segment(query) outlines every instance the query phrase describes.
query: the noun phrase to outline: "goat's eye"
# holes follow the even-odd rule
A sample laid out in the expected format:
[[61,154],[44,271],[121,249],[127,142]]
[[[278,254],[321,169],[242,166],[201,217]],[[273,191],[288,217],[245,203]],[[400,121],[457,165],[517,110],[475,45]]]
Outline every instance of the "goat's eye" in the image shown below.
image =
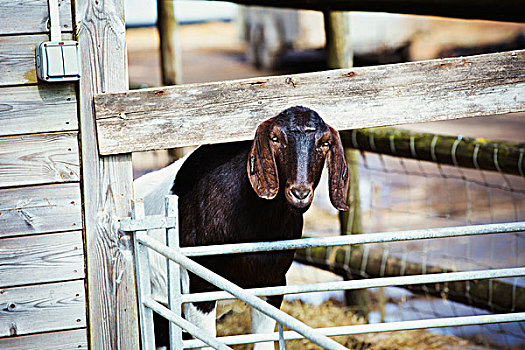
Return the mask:
[[277,136],[274,136],[270,138],[272,142],[279,142],[279,140]]
[[327,141],[326,141],[322,143],[322,146],[325,147],[329,147],[330,145],[331,144]]

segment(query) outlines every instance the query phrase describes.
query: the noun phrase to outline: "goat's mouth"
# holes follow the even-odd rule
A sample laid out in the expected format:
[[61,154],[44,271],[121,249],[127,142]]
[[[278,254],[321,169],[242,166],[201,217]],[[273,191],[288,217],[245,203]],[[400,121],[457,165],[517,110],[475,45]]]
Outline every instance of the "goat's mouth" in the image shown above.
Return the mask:
[[314,193],[313,189],[310,187],[302,187],[288,186],[285,191],[285,196],[288,202],[294,207],[298,209],[306,211],[309,207],[313,199]]

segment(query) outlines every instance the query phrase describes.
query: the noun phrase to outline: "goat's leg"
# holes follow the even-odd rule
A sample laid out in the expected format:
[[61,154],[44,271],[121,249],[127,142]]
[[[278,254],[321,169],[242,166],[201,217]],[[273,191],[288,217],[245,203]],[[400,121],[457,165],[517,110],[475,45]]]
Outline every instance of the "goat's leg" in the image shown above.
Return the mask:
[[[251,330],[253,334],[260,333],[273,333],[275,329],[276,324],[275,320],[267,316],[261,312],[253,308],[250,309],[251,321]],[[274,342],[266,342],[262,343],[256,343],[253,350],[274,350]],[[265,298],[265,300],[275,307],[280,308],[283,298],[282,296],[273,296]]]

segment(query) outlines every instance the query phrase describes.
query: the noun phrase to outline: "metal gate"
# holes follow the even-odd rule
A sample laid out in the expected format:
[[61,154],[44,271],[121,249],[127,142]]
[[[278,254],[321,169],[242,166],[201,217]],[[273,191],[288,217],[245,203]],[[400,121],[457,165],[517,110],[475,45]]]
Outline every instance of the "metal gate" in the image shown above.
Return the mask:
[[[306,338],[326,349],[347,349],[340,344],[327,337],[332,336],[417,329],[525,321],[525,312],[443,318],[324,328],[314,329],[263,301],[259,296],[281,295],[313,292],[358,289],[376,287],[412,285],[431,283],[525,276],[525,267],[469,271],[380,278],[250,289],[243,289],[190,259],[197,256],[244,253],[252,252],[362,244],[480,235],[525,231],[525,222],[520,222],[389,232],[370,233],[357,235],[316,238],[306,238],[295,240],[179,248],[178,228],[177,224],[178,208],[176,196],[166,196],[165,215],[144,216],[144,205],[142,200],[134,201],[133,217],[121,219],[120,230],[134,233],[140,319],[141,323],[141,338],[143,349],[154,349],[153,311],[170,320],[170,340],[172,349],[199,348],[208,345],[218,349],[228,349],[228,345],[273,341],[279,341],[280,349],[285,349],[284,340]],[[242,335],[215,338],[182,318],[182,303],[230,299],[235,297],[276,320],[278,325],[278,332],[270,334]],[[168,258],[168,307],[152,299],[150,286],[148,248]],[[190,294],[182,290],[180,281],[181,269],[186,269],[220,288],[221,292]],[[167,246],[148,236],[148,230],[165,228]],[[182,340],[182,329],[197,338],[193,340]],[[290,331],[283,332],[283,326],[289,327]]]

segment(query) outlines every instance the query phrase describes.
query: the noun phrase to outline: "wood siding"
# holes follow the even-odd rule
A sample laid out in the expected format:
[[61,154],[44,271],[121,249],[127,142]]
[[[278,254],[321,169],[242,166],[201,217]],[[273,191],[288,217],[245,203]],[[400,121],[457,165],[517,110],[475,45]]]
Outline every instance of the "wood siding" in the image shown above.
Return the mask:
[[[48,12],[48,0],[0,0],[0,35],[12,34],[35,33],[48,33],[49,30],[47,26],[49,17]],[[61,29],[65,32],[72,32],[71,0],[58,0]]]
[[61,231],[77,230],[82,228],[81,206],[80,193],[80,187],[78,183],[72,183],[70,184],[63,184],[39,186],[33,186],[17,188],[0,189],[0,237],[5,237]]
[[40,134],[6,137],[0,138],[0,165],[0,187],[24,185],[79,181],[79,155],[77,134],[73,132],[67,133]]
[[35,349],[42,350],[70,350],[74,349],[79,350],[84,350],[88,349],[87,338],[87,333],[86,329],[76,329],[78,330],[65,331],[32,335],[10,338],[0,338],[0,348],[3,350],[31,350]]
[[2,240],[0,252],[0,276],[0,287],[26,285],[26,284],[56,282],[84,278],[84,261],[82,235],[80,231],[66,232],[33,236],[10,238]]
[[43,132],[66,131],[78,130],[77,111],[77,103],[74,84],[69,83],[67,84],[46,84],[23,86],[5,87],[0,90],[0,136],[41,133]]
[[[45,34],[38,34],[36,35],[28,35],[0,36],[0,86],[12,85],[29,84],[37,83],[35,56],[35,48],[40,42],[49,41],[49,35]],[[63,33],[63,40],[71,39],[71,34]]]
[[525,111],[525,50],[521,51],[370,67],[344,69],[312,73],[140,90],[119,93],[103,94],[95,97],[99,149],[102,154],[111,154],[187,146],[191,145],[244,140],[252,138],[258,124],[291,106],[300,105],[314,109],[331,125],[338,129],[350,129],[398,124],[423,122]]
[[[35,66],[35,48],[38,43],[49,40],[47,0],[0,0],[0,306],[0,349],[88,349],[88,341],[85,287],[85,265],[80,178],[80,165],[77,89],[77,83],[46,84],[37,82]],[[73,30],[71,0],[58,0],[63,39],[71,39]]]
[[86,326],[85,297],[83,280],[75,281],[18,287],[0,289],[0,324],[0,337],[28,334],[61,330],[81,328]]

